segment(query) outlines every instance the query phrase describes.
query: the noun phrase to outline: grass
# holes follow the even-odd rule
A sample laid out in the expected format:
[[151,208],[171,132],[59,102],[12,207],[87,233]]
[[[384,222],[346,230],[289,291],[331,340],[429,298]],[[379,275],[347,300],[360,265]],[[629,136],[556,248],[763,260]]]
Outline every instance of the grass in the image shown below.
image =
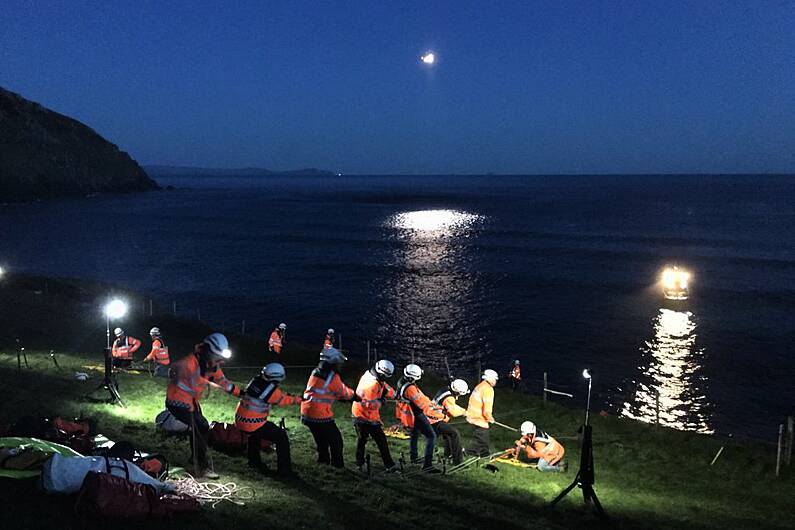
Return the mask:
[[[223,480],[254,488],[256,497],[244,506],[225,504],[192,516],[146,522],[148,529],[200,525],[204,528],[339,528],[403,525],[416,528],[566,528],[600,525],[575,489],[552,513],[543,507],[574,478],[579,455],[576,432],[582,413],[554,404],[544,405],[539,398],[497,388],[494,413],[497,420],[516,427],[526,418],[563,440],[572,469],[567,474],[546,474],[502,465],[496,474],[477,468],[447,476],[386,477],[368,480],[315,464],[315,448],[308,430],[298,422],[298,407],[275,409],[274,420],[285,419],[291,440],[294,466],[301,480],[287,484],[248,471],[244,458],[211,453]],[[746,443],[656,427],[619,418],[595,416],[593,420],[597,494],[611,518],[604,528],[795,528],[791,504],[795,494],[795,483],[789,470],[779,479],[774,478],[775,450],[763,444]],[[48,358],[50,348],[66,349],[74,340],[66,323],[88,322],[74,306],[103,291],[102,286],[76,294],[29,295],[25,282],[1,288],[3,307],[15,306],[1,315],[0,332],[9,337],[3,326],[29,326],[32,321],[51,331],[37,334],[38,347],[27,353],[31,366],[17,373],[16,356],[10,349],[0,349],[0,372],[3,397],[0,401],[0,424],[27,415],[89,416],[97,420],[100,432],[115,440],[128,440],[142,450],[167,454],[172,465],[189,466],[188,440],[161,435],[154,428],[153,419],[163,408],[166,381],[143,374],[120,374],[119,383],[128,408],[88,401],[82,397],[102,380],[100,371],[89,368],[100,364],[100,355],[77,347],[59,355],[60,370]],[[6,503],[7,528],[46,528],[75,525],[70,516],[73,499],[46,497],[27,482],[0,480],[0,496]],[[209,420],[232,422],[236,400],[217,389],[202,404]],[[355,437],[350,419],[350,405],[338,404],[334,410],[345,439],[345,462],[352,466]],[[243,364],[261,364],[266,361],[259,339],[233,337]],[[167,327],[187,345],[203,336],[201,324],[171,320]],[[302,391],[309,369],[288,369],[287,391]],[[494,427],[491,441],[495,450],[511,446],[517,434]],[[287,364],[306,364],[313,349],[291,347]],[[244,385],[254,371],[229,367],[226,371],[229,377]],[[363,366],[347,366],[342,379],[354,386]],[[408,452],[408,441],[389,440],[394,455]],[[424,378],[421,386],[430,395],[442,384],[439,380]],[[76,371],[90,371],[92,378],[85,383],[73,379]],[[382,468],[374,445],[367,446],[376,470]],[[709,463],[722,444],[727,447],[714,467]],[[458,424],[466,443],[471,439],[467,424]],[[129,321],[128,326],[145,328],[150,321]],[[390,404],[383,415],[388,423],[394,418]],[[275,468],[274,456],[264,457]],[[75,285],[65,282],[66,292]]]

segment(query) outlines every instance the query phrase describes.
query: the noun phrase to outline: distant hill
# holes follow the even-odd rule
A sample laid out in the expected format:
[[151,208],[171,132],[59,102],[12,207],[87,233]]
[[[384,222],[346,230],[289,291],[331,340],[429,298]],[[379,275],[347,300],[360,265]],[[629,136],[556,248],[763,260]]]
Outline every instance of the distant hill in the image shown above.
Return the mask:
[[145,168],[148,174],[155,178],[160,177],[247,177],[284,176],[333,176],[337,174],[330,171],[313,168],[309,168],[293,170],[271,170],[263,168],[212,168],[177,166],[147,165]]
[[81,122],[53,111],[0,87],[0,202],[22,201],[63,196],[78,196],[98,192],[128,192],[154,190],[160,188],[131,157]]

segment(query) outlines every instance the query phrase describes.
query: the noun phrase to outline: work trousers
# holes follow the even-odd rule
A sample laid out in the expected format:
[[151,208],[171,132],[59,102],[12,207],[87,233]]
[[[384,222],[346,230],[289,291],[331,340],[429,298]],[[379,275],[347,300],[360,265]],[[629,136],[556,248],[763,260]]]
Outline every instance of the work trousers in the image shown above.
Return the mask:
[[418,459],[418,440],[421,433],[425,438],[425,451],[424,455],[423,468],[430,468],[433,464],[433,457],[436,439],[436,434],[428,419],[424,414],[420,413],[415,415],[414,422],[414,427],[411,434],[409,448],[411,461],[415,463]]
[[318,463],[329,464],[340,469],[344,467],[343,456],[343,440],[340,432],[334,421],[324,422],[318,422],[304,421],[305,425],[309,428],[315,441],[318,453]]
[[275,445],[277,456],[277,472],[280,474],[288,474],[292,472],[291,463],[291,456],[289,439],[285,431],[272,422],[267,421],[259,428],[248,435],[248,443],[247,450],[249,463],[256,465],[261,464],[261,457],[260,452],[262,440],[269,440]]
[[473,429],[473,442],[471,448],[467,451],[475,456],[487,456],[491,454],[489,435],[489,429],[477,426],[478,425],[472,425]]
[[389,469],[395,465],[395,463],[392,458],[386,437],[380,424],[375,424],[359,422],[353,422],[357,433],[356,462],[357,466],[362,466],[365,462],[365,448],[368,437],[372,437],[377,446],[385,468]]
[[167,408],[175,418],[189,426],[192,431],[190,438],[191,452],[191,461],[196,462],[199,468],[196,472],[199,472],[207,468],[207,460],[209,425],[207,420],[203,417],[199,405],[195,403],[195,410],[191,412],[187,408],[167,405]]
[[445,456],[451,456],[454,465],[460,464],[463,459],[460,433],[457,429],[445,422],[441,421],[433,425],[435,431],[438,436],[442,438],[442,442],[444,446]]

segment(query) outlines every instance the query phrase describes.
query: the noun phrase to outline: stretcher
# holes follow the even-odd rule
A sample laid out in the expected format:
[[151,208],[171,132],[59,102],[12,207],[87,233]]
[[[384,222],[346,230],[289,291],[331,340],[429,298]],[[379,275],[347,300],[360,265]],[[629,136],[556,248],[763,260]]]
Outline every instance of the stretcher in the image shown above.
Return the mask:
[[397,424],[385,429],[384,430],[384,434],[388,437],[403,440],[407,440],[411,437],[403,429],[402,425]]
[[491,463],[497,463],[509,465],[520,468],[531,468],[536,469],[538,464],[532,463],[526,463],[519,460],[507,454],[504,454],[491,460]]

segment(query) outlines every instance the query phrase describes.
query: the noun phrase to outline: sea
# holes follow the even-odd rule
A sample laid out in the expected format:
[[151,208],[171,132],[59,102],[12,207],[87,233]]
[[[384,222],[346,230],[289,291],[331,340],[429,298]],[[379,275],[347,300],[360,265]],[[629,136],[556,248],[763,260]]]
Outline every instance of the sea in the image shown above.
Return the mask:
[[[348,356],[392,359],[400,367],[412,361],[438,373],[464,377],[473,383],[476,367],[492,368],[505,375],[514,360],[520,360],[528,390],[542,392],[544,372],[550,389],[572,395],[549,394],[551,400],[585,408],[588,382],[582,375],[585,368],[592,374],[592,410],[704,433],[734,434],[775,441],[778,425],[795,410],[795,177],[730,175],[512,176],[344,176],[158,178],[173,190],[0,206],[0,265],[26,272],[109,281],[149,293],[158,305],[186,317],[198,317],[221,329],[241,329],[264,336],[280,321],[288,324],[286,357],[291,339],[320,346],[327,327],[334,328]],[[666,300],[659,283],[664,268],[676,266],[690,273],[688,300]]]

